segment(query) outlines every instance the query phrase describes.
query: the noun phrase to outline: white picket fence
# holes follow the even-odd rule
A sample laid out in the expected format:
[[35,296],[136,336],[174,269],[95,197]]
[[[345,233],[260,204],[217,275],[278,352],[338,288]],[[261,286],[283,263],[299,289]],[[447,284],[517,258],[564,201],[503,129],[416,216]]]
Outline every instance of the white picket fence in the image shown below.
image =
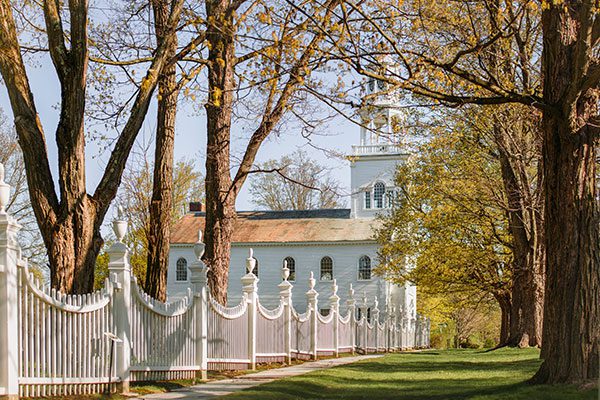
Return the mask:
[[[27,261],[21,258],[17,238],[19,225],[3,210],[8,201],[7,186],[0,178],[0,397],[29,397],[89,394],[107,391],[127,391],[132,381],[166,380],[198,377],[205,378],[207,370],[228,369],[254,369],[259,362],[289,362],[294,358],[313,359],[321,355],[337,355],[342,352],[370,352],[429,347],[429,321],[423,318],[412,319],[400,318],[392,308],[381,315],[376,301],[370,305],[365,296],[357,307],[351,287],[345,313],[341,313],[335,281],[332,296],[326,299],[331,311],[327,317],[318,312],[318,295],[312,273],[309,282],[310,289],[306,294],[308,307],[306,313],[298,314],[291,303],[292,284],[288,281],[289,271],[284,265],[280,287],[280,305],[271,311],[261,305],[257,293],[258,278],[252,273],[255,261],[251,254],[247,261],[247,274],[242,277],[243,293],[241,302],[236,307],[225,307],[211,298],[207,291],[206,267],[200,259],[205,248],[200,239],[195,246],[196,259],[191,266],[191,284],[187,296],[173,303],[162,303],[146,295],[133,276],[128,261],[128,249],[121,241],[126,231],[127,223],[118,219],[112,224],[118,240],[109,250],[109,276],[102,290],[90,294],[73,296],[60,293],[35,279],[28,269]],[[366,318],[369,306],[373,309],[370,322]],[[356,319],[356,308],[361,308],[362,318]]]

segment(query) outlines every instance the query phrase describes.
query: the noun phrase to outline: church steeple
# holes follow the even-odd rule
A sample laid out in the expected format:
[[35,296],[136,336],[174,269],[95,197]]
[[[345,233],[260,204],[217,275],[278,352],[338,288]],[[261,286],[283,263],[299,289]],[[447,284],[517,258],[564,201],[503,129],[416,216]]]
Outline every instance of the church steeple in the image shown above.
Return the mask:
[[369,77],[365,84],[364,91],[364,95],[361,108],[359,112],[361,125],[360,132],[360,141],[358,146],[353,146],[354,155],[388,153],[396,153],[401,151],[401,145],[404,140],[405,133],[402,127],[405,119],[401,108],[399,104],[399,97],[397,92],[390,90],[386,82]]
[[359,115],[361,119],[360,134],[360,144],[352,146],[351,165],[351,213],[354,218],[370,218],[393,207],[397,193],[394,183],[395,171],[399,163],[403,162],[408,156],[404,144],[405,132],[403,128],[404,117],[403,110],[399,105],[399,98],[398,94],[390,90],[385,82],[369,78],[365,84],[363,102]]

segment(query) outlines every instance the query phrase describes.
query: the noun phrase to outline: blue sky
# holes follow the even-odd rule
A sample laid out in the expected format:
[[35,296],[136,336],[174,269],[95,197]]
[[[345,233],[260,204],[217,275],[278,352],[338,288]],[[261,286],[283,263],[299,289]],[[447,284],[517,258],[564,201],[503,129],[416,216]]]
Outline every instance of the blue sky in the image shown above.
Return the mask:
[[[302,147],[316,160],[331,169],[333,175],[342,185],[348,194],[350,183],[350,173],[348,162],[340,158],[333,157],[325,151],[318,150],[313,147],[348,155],[352,144],[357,144],[359,140],[359,127],[342,117],[337,117],[322,128],[318,135],[313,135],[310,139],[314,147],[307,145],[307,141],[297,133],[298,127],[292,126],[278,137],[272,136],[267,139],[258,154],[258,162],[288,154]],[[56,180],[57,154],[54,134],[58,118],[58,107],[60,100],[60,88],[51,62],[48,58],[40,60],[35,66],[28,66],[29,77],[37,108],[45,131],[51,165]],[[190,103],[182,102],[178,114],[176,130],[175,158],[200,156],[203,169],[206,142],[205,119],[203,113],[196,112]],[[103,153],[97,143],[90,141],[87,145],[87,183],[89,192],[94,190],[102,174],[104,162],[108,157],[108,152]],[[253,208],[246,184],[239,196],[236,205],[238,210],[248,210]],[[232,152],[240,153],[245,145],[241,132],[240,126],[236,126],[232,136]],[[141,132],[141,136],[150,137],[155,125],[155,108],[151,108]],[[12,113],[6,90],[3,86],[0,92],[0,106],[12,122]]]

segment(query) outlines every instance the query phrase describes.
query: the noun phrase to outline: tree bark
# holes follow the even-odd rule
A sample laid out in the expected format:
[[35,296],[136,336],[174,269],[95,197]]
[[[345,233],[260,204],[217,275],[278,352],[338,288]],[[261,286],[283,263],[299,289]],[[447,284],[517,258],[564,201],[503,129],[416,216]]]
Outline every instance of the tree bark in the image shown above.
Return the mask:
[[[510,337],[506,343],[511,346],[525,347],[532,346],[541,346],[544,281],[543,276],[543,259],[545,255],[545,244],[539,239],[543,231],[542,204],[540,195],[543,178],[542,172],[539,168],[537,180],[529,178],[524,158],[527,158],[527,147],[536,147],[536,143],[526,143],[530,141],[536,141],[535,138],[528,138],[525,125],[530,122],[522,120],[527,117],[517,118],[513,115],[506,118],[512,122],[510,127],[503,127],[499,120],[494,123],[494,138],[498,151],[503,183],[508,206],[507,213],[512,240],[513,263],[512,288],[512,302],[510,322]],[[539,154],[535,148],[533,154]]]
[[494,296],[500,307],[501,313],[501,319],[500,334],[499,343],[497,347],[500,347],[509,344],[511,323],[511,297],[509,293],[504,293],[500,294],[495,294]]
[[[149,207],[149,221],[147,269],[145,287],[146,292],[151,296],[161,301],[166,301],[167,295],[167,280],[170,234],[171,228],[173,179],[173,157],[178,94],[176,72],[176,67],[173,63],[165,68],[158,79],[158,103],[152,198]],[[170,12],[170,0],[153,0],[152,5],[154,14],[157,43],[161,43],[169,33],[168,21]],[[168,46],[167,55],[169,59],[175,57],[177,48],[177,41],[173,39]]]
[[209,88],[209,99],[205,106],[207,115],[207,138],[206,171],[206,217],[204,234],[205,250],[204,258],[209,268],[208,277],[210,290],[214,298],[222,304],[227,304],[227,288],[233,226],[236,217],[235,204],[236,193],[232,189],[230,157],[230,134],[234,92],[236,84],[234,78],[235,57],[234,28],[234,11],[227,0],[206,1],[207,15],[211,16],[207,29],[206,38],[209,44],[208,70]]
[[598,202],[595,178],[595,159],[598,136],[597,123],[591,123],[598,114],[597,64],[592,63],[589,45],[598,39],[590,34],[594,13],[587,2],[570,2],[553,5],[541,15],[544,38],[542,60],[544,72],[544,101],[548,106],[543,115],[543,128],[544,138],[543,153],[545,182],[546,266],[546,299],[544,309],[543,347],[541,357],[544,361],[532,381],[550,383],[574,383],[598,378],[599,373],[600,299],[600,240]]

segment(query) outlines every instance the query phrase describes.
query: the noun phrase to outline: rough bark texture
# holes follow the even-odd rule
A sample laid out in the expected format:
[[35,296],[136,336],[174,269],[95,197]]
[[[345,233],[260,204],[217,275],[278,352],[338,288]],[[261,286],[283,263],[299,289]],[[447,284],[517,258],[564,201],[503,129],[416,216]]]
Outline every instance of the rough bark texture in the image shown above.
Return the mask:
[[[167,293],[167,278],[170,234],[172,210],[173,172],[173,156],[178,93],[177,87],[176,68],[174,63],[164,69],[158,80],[158,103],[152,198],[149,207],[149,223],[147,269],[145,287],[146,292],[153,297],[162,301],[166,301]],[[169,32],[168,20],[170,12],[170,0],[153,0],[152,5],[154,13],[156,38],[158,43],[162,42]],[[177,42],[173,39],[167,50],[167,57],[172,58],[176,56]]]
[[598,140],[597,116],[598,112],[598,63],[591,58],[591,45],[598,41],[598,32],[590,3],[572,1],[552,6],[542,14],[542,25],[544,37],[542,60],[544,71],[544,101],[549,107],[543,114],[544,144],[543,148],[546,204],[545,212],[547,255],[546,295],[544,318],[542,357],[544,361],[533,381],[551,383],[584,381],[598,378],[598,368],[600,325],[600,245],[598,204],[595,181],[595,152]]
[[[88,5],[86,0],[71,0],[68,4],[68,12],[59,8],[60,4],[52,0],[43,1],[49,51],[61,86],[61,111],[56,133],[58,152],[58,179],[60,199],[57,194],[49,164],[44,133],[38,117],[20,49],[10,2],[9,0],[0,0],[0,71],[5,82],[14,116],[19,143],[23,152],[31,201],[48,253],[52,286],[66,293],[89,293],[93,287],[95,261],[103,242],[100,233],[100,228],[111,202],[116,194],[128,156],[144,119],[160,72],[167,61],[166,46],[174,37],[174,31],[158,49],[145,77],[145,83],[139,91],[132,105],[129,117],[114,147],[101,180],[92,196],[86,192],[84,119],[88,55]],[[176,0],[169,19],[169,26],[175,27],[184,1]],[[66,13],[69,18],[69,48],[65,41],[62,19]]]
[[[512,289],[512,302],[510,322],[510,336],[506,344],[520,347],[541,346],[543,313],[544,273],[545,244],[541,239],[543,235],[543,199],[541,195],[542,173],[538,170],[537,180],[530,176],[529,170],[530,155],[538,159],[537,140],[527,131],[529,122],[512,115],[508,120],[512,122],[510,127],[503,126],[500,121],[496,121],[494,129],[494,138],[498,151],[503,183],[508,206],[507,213],[512,240],[513,264]],[[534,151],[529,152],[527,147]]]
[[235,89],[234,68],[235,52],[233,15],[234,11],[227,0],[206,1],[207,15],[214,17],[213,23],[208,24],[206,38],[210,45],[208,58],[209,100],[206,104],[207,122],[207,147],[206,170],[206,219],[204,235],[205,249],[205,259],[210,268],[208,275],[210,289],[215,299],[223,304],[227,302],[227,286],[233,224],[236,218],[235,205],[236,194],[232,190],[230,158],[230,136],[234,89]]
[[509,293],[501,294],[495,294],[494,296],[500,307],[501,313],[501,324],[500,331],[499,346],[505,346],[509,341],[510,336],[511,314],[511,297]]

